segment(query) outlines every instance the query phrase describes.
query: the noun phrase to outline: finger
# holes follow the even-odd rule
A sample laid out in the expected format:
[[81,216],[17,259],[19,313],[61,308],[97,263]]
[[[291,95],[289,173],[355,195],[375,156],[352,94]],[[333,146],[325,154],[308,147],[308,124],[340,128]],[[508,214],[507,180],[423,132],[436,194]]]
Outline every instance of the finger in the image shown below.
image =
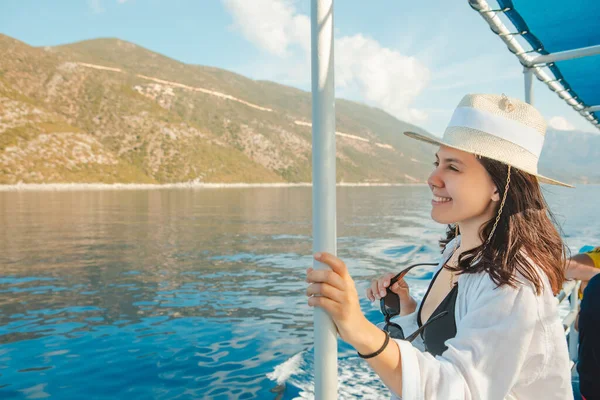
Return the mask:
[[379,300],[381,298],[379,294],[378,286],[378,282],[377,280],[373,280],[371,286],[372,293],[375,299]]
[[317,307],[321,308],[331,315],[335,313],[339,310],[339,304],[326,297],[320,296],[314,297],[308,297],[308,305],[312,307]]
[[311,268],[308,268],[306,271],[307,277],[305,279],[306,282],[309,282],[308,275],[310,273],[315,269]]
[[321,262],[329,266],[336,273],[344,278],[348,275],[347,267],[343,261],[337,257],[329,253],[325,252],[317,253],[313,256],[317,261]]
[[390,285],[392,277],[394,277],[394,274],[390,273],[388,273],[381,278],[381,282],[382,282],[384,288],[386,288]]
[[311,296],[320,296],[328,298],[338,303],[341,303],[343,299],[343,292],[336,288],[330,285],[322,283],[315,283],[310,285],[309,285],[306,291],[306,295],[310,297]]
[[385,297],[387,293],[386,289],[383,285],[382,282],[379,282],[378,289],[378,293],[381,298]]
[[408,287],[406,283],[403,279],[401,279],[394,283],[390,289],[395,293],[397,293],[402,290],[407,288]]
[[375,301],[375,299],[373,295],[372,289],[369,286],[366,291],[366,296],[371,302]]
[[377,291],[378,289],[380,297],[384,297],[387,293],[385,289],[386,288],[390,285],[390,279],[391,281],[393,275],[391,274],[387,274],[382,277],[377,283]]
[[313,270],[307,274],[307,281],[310,283],[326,283],[337,288],[338,289],[342,290],[346,287],[344,280],[338,274],[333,271],[328,269],[322,270]]

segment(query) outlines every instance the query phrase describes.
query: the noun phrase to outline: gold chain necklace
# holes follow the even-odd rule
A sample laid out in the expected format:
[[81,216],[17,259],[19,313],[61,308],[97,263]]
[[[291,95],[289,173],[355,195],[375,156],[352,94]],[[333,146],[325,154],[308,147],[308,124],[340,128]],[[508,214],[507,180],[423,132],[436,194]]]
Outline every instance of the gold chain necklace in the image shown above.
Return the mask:
[[[459,247],[458,242],[458,235],[459,231],[458,224],[456,224],[455,229],[455,248],[450,260],[446,263],[447,265],[453,260],[455,255],[456,255],[456,263],[458,266],[458,256],[459,258],[458,251]],[[454,271],[453,271],[449,269],[450,274],[450,278],[449,282],[450,290],[452,290],[454,286]],[[454,264],[454,262],[451,263]]]
[[[450,289],[451,291],[454,286],[454,271],[453,271],[449,269],[447,270],[450,272],[450,276],[449,283]],[[455,256],[451,257],[454,258],[454,257]],[[455,251],[456,253],[456,250]]]

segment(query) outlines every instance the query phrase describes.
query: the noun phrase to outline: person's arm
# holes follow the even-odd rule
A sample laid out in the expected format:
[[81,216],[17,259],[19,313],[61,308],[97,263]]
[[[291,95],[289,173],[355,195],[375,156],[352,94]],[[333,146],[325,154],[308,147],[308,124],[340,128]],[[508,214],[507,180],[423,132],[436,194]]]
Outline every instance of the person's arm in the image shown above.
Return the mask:
[[584,282],[587,282],[597,274],[600,273],[600,268],[595,268],[594,263],[591,257],[584,253],[580,254],[577,254],[571,257],[567,262],[567,267],[565,273],[567,279],[572,280],[570,279],[580,280]]
[[411,297],[405,302],[401,302],[401,316],[405,316],[417,312],[418,302]]
[[[458,300],[464,314],[458,323],[456,336],[446,342],[448,349],[440,356],[436,357],[420,351],[406,340],[392,340],[382,353],[367,361],[393,393],[407,400],[435,400],[448,399],[448,394],[452,394],[452,399],[503,399],[507,397],[518,379],[523,376],[533,379],[541,372],[540,365],[544,365],[547,356],[543,348],[536,353],[538,360],[532,364],[532,349],[540,346],[539,338],[545,334],[540,330],[539,300],[532,288],[525,286],[514,288],[506,286],[498,288],[487,274],[466,276],[458,282],[463,288]],[[328,253],[315,254],[315,259],[330,266],[331,270],[307,269],[307,280],[310,284],[307,290],[308,302],[310,306],[321,308],[331,316],[341,338],[362,354],[370,354],[381,348],[386,337],[385,333],[368,321],[361,311],[355,286],[343,261]],[[540,393],[540,398],[549,398],[549,393]]]
[[[342,340],[353,346],[360,354],[368,355],[378,351],[384,345],[387,335],[364,316],[361,309],[355,285],[343,261],[330,253],[323,252],[314,254],[315,259],[329,266],[331,270],[307,268],[307,281],[309,285],[306,291],[309,306],[318,307],[327,312],[332,319]],[[402,367],[400,353],[398,344],[390,340],[380,354],[367,360],[385,383],[391,385],[392,390],[397,393],[402,393]]]
[[[523,287],[516,289],[508,287],[496,288],[489,278],[483,278],[482,282],[475,283],[469,296],[469,310],[458,324],[456,336],[446,342],[448,349],[439,357],[418,350],[411,343],[401,340],[391,341],[385,351],[373,359],[367,360],[369,364],[391,391],[401,398],[418,400],[431,399],[439,400],[448,398],[451,393],[453,399],[502,399],[508,396],[515,382],[527,368],[528,354],[534,340],[536,326],[540,323],[538,313],[538,298],[531,288]],[[381,331],[365,326],[362,335],[350,344],[363,354],[376,351],[384,341],[385,336]],[[536,370],[527,370],[528,377],[536,374]]]
[[[402,393],[403,387],[401,355],[399,345],[394,340],[390,339],[389,343],[383,352],[377,356],[366,360],[370,366],[379,376],[387,387],[394,393]],[[371,323],[364,325],[361,336],[357,340],[350,343],[360,354],[371,354],[378,350],[384,342],[386,335],[384,332]]]
[[[401,397],[407,399],[446,399],[450,393],[453,399],[503,399],[508,396],[514,383],[525,370],[528,359],[527,355],[532,344],[536,327],[539,322],[537,297],[531,288],[521,287],[517,289],[505,286],[497,288],[487,275],[478,281],[476,277],[471,277],[472,286],[463,301],[468,302],[468,308],[462,319],[457,323],[457,335],[446,342],[448,349],[440,356],[436,357],[416,350],[407,342],[399,340],[402,366],[403,391]],[[464,279],[462,285],[469,284]]]

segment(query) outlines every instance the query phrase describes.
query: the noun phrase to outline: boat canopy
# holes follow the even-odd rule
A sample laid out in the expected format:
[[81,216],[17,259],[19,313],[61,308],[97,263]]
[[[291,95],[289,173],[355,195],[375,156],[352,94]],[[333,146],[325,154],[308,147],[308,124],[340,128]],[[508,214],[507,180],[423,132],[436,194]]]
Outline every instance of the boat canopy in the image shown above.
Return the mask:
[[488,22],[492,31],[502,39],[524,67],[525,77],[525,99],[533,104],[532,77],[534,75],[587,120],[600,130],[600,0],[579,0],[575,1],[553,0],[497,0],[493,2],[485,0],[469,0],[470,5]]

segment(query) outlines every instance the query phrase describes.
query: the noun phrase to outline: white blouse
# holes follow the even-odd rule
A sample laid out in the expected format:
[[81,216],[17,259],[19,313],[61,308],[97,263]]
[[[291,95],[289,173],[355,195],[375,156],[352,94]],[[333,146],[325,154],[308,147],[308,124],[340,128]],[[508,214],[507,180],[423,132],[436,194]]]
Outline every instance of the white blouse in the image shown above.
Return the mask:
[[[414,341],[395,340],[400,348],[402,368],[402,394],[392,393],[392,400],[530,400],[573,399],[571,384],[570,362],[563,327],[558,314],[558,302],[553,295],[549,282],[543,273],[544,289],[541,295],[536,295],[533,285],[523,279],[516,289],[505,285],[498,289],[487,273],[458,275],[458,295],[455,308],[457,333],[455,337],[446,341],[447,350],[441,355],[435,357],[423,350],[423,343],[420,336]],[[393,318],[408,336],[417,329],[417,311],[406,316]],[[442,267],[450,256],[454,247],[454,241],[447,245],[438,269]]]

